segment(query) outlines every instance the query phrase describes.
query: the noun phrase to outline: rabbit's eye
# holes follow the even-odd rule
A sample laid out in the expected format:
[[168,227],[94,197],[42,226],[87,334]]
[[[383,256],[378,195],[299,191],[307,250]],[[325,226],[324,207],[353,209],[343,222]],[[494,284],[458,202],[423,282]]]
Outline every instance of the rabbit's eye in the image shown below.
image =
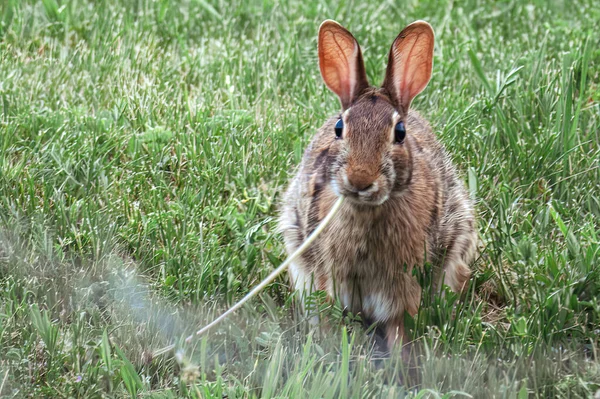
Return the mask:
[[406,134],[404,123],[401,121],[396,124],[395,129],[395,143],[401,143],[404,141]]
[[340,118],[337,122],[335,126],[335,130],[336,138],[340,138],[342,137],[343,127],[344,126],[343,123],[342,119]]

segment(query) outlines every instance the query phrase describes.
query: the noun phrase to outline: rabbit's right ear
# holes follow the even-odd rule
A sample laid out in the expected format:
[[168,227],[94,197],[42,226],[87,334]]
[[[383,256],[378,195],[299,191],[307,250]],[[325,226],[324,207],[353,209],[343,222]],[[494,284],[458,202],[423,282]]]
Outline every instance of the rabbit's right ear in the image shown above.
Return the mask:
[[361,50],[358,43],[351,33],[335,21],[327,20],[321,24],[319,31],[318,44],[318,52],[320,71],[327,87],[339,97],[344,110],[348,108],[352,102],[363,90],[369,86],[365,71]]

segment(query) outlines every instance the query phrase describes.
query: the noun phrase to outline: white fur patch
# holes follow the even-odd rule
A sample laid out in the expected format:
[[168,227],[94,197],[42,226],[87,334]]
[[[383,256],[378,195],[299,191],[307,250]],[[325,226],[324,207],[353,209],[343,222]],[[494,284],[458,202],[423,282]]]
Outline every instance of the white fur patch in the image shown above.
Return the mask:
[[349,308],[352,306],[351,301],[351,297],[349,292],[347,291],[349,290],[343,290],[340,295],[340,300],[342,304],[345,308]]
[[339,187],[335,179],[332,179],[331,181],[331,185],[332,191],[336,194],[334,195],[339,196],[341,195],[340,192]]
[[375,320],[380,321],[386,321],[390,318],[392,310],[392,304],[389,300],[388,297],[380,293],[373,293],[366,295],[363,299],[363,310],[368,316],[372,316]]
[[303,271],[297,263],[292,262],[289,267],[288,270],[294,285],[295,290],[299,292],[302,298],[308,295],[311,295],[315,290],[312,276],[309,275]]
[[306,298],[310,296],[315,290],[315,285],[312,276],[306,273],[295,263],[291,263],[288,269],[288,271],[294,285],[296,291],[303,311],[306,316],[310,316],[308,322],[312,325],[317,325],[319,321],[318,313],[313,315],[311,310],[306,308]]
[[370,188],[366,190],[363,190],[367,193],[376,193],[379,189],[379,184],[377,180],[374,182],[373,182]]
[[347,173],[343,170],[341,170],[340,173],[345,186],[350,186],[349,180],[347,176]]
[[392,142],[392,144],[395,140],[395,127],[396,125],[399,121],[399,115],[395,110],[394,113],[392,117],[392,127],[390,133],[390,142]]

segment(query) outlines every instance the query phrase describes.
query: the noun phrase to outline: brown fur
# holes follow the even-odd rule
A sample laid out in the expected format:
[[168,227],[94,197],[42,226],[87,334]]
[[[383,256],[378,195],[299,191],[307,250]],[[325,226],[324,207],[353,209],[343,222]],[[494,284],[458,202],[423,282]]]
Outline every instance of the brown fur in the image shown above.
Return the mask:
[[[290,267],[290,277],[299,291],[326,290],[331,297],[337,296],[348,309],[382,325],[390,347],[399,338],[407,341],[402,323],[404,312],[415,315],[420,302],[421,288],[411,273],[413,267],[421,267],[426,259],[446,274],[444,282],[456,291],[462,291],[470,276],[469,264],[475,255],[476,238],[473,205],[448,156],[433,134],[429,125],[419,114],[411,110],[406,113],[397,104],[404,99],[392,99],[401,87],[367,88],[359,89],[345,109],[342,118],[345,126],[342,139],[337,139],[333,129],[340,115],[331,118],[321,127],[305,152],[300,168],[285,194],[280,223],[288,253],[295,250],[327,214],[340,194],[348,198],[333,221],[300,260]],[[406,137],[403,143],[393,143],[393,128],[400,119],[405,123]],[[329,24],[328,32],[335,31],[336,25]],[[362,58],[343,62],[362,62]]]

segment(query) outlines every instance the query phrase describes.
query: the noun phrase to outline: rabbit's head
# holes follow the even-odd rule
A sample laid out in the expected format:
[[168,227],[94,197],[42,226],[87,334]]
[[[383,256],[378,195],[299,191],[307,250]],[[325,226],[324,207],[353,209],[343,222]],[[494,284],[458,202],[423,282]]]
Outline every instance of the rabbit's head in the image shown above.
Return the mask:
[[320,27],[318,45],[319,62],[321,74],[326,84],[341,100],[342,111],[338,118],[329,122],[323,128],[330,130],[332,139],[328,152],[333,161],[330,167],[332,185],[337,194],[346,196],[354,203],[364,205],[381,205],[395,192],[401,192],[409,186],[412,175],[412,159],[411,152],[416,144],[411,135],[418,134],[418,127],[407,124],[408,110],[412,99],[426,87],[431,76],[434,41],[434,34],[430,25],[423,21],[414,22],[405,28],[392,43],[385,79],[381,88],[371,87],[367,80],[360,47],[350,32],[334,21],[326,20]]

